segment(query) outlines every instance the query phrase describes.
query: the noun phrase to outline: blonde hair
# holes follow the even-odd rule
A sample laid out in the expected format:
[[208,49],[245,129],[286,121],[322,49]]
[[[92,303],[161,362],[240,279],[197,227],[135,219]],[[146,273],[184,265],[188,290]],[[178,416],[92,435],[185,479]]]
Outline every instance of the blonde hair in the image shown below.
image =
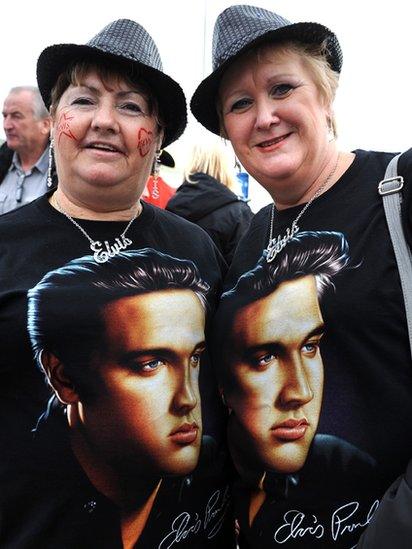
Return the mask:
[[[306,44],[295,41],[285,41],[287,42],[273,43],[269,42],[259,46],[244,54],[245,57],[254,57],[257,63],[264,61],[269,61],[283,55],[294,53],[300,56],[306,67],[310,72],[321,97],[326,105],[332,105],[335,98],[339,80],[339,73],[333,70],[330,65],[327,58],[328,52],[327,40],[320,44]],[[219,99],[217,107],[221,128],[221,135],[226,138],[226,132],[223,123],[223,116],[221,103]],[[334,115],[332,111],[328,121],[328,126],[333,133],[334,137],[337,137],[337,127]]]
[[196,179],[191,178],[196,173],[203,173],[213,177],[236,194],[239,192],[238,185],[234,172],[230,167],[227,148],[219,140],[194,145],[184,170],[184,176],[185,180],[191,183],[196,183]]

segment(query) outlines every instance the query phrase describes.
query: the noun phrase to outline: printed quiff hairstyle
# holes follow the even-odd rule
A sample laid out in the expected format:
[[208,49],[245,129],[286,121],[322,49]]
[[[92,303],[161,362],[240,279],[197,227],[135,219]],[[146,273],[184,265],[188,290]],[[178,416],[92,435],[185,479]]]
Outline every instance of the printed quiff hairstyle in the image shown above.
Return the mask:
[[192,261],[179,259],[152,249],[147,248],[137,251],[123,252],[104,263],[96,263],[91,255],[71,261],[61,268],[47,273],[39,283],[28,292],[28,331],[38,365],[43,370],[41,359],[42,352],[47,351],[55,355],[65,366],[65,370],[71,381],[79,387],[87,388],[91,373],[88,367],[93,356],[103,344],[105,331],[102,311],[107,304],[125,297],[135,296],[165,290],[190,290],[195,293],[206,313],[208,309],[208,299],[209,285],[201,279],[197,268]]
[[[333,278],[342,272],[349,265],[349,246],[343,234],[338,232],[320,231],[316,232],[308,231],[299,233],[292,238],[271,263],[267,263],[265,253],[254,268],[241,276],[234,287],[223,295],[214,324],[218,326],[225,326],[225,330],[219,329],[214,332],[214,349],[219,349],[219,364],[225,363],[230,352],[233,322],[238,311],[248,305],[273,293],[282,283],[294,280],[310,275],[314,276],[316,283],[318,298],[321,299],[327,289],[334,288]],[[225,368],[219,369],[224,372]]]

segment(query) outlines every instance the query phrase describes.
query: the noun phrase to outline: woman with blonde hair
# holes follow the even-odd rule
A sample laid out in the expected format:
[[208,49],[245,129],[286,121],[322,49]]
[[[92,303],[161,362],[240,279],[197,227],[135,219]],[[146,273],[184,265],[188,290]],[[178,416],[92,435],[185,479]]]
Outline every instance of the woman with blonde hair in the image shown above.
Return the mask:
[[184,170],[184,181],[175,194],[168,203],[166,209],[202,227],[211,237],[228,263],[230,263],[239,240],[248,227],[253,214],[247,203],[238,196],[238,184],[234,172],[230,167],[229,156],[226,147],[219,140],[210,140],[194,145]]
[[[229,431],[229,444],[236,447],[235,465],[238,471],[235,502],[240,531],[239,547],[263,549],[281,545],[285,549],[343,549],[356,546],[364,529],[369,525],[384,492],[405,469],[411,457],[412,395],[411,359],[402,287],[381,196],[401,189],[398,177],[388,192],[385,172],[396,153],[363,150],[343,151],[337,142],[333,103],[343,60],[338,38],[331,30],[316,21],[292,23],[277,13],[254,6],[234,4],[217,17],[213,39],[213,71],[198,85],[191,102],[192,113],[210,132],[227,137],[244,169],[272,196],[273,202],[257,212],[237,249],[225,285],[228,295],[236,294],[234,320],[240,328],[236,344],[228,345],[227,357],[222,360],[222,342],[214,347],[219,361],[218,378],[231,380],[236,389],[224,394],[234,429]],[[402,504],[397,515],[390,503],[397,488],[405,495],[410,479],[409,475],[392,487],[385,499],[389,521],[380,521],[381,506],[376,513],[377,535],[362,547],[410,547],[411,535],[400,526],[411,523]],[[325,278],[318,275],[326,264],[332,235],[340,235],[347,243],[348,268],[338,274],[330,291],[325,291]],[[398,172],[404,179],[402,211],[406,236],[411,246],[412,149],[399,157]],[[311,381],[318,360],[325,363],[325,378],[319,420],[312,415],[317,404]],[[269,302],[260,292],[269,285],[270,277],[263,278],[262,272],[282,274],[279,285],[283,298]],[[294,273],[295,282],[309,285],[299,301],[285,279],[293,264],[301,266]],[[314,236],[319,242],[320,255],[308,270],[306,263]],[[354,449],[369,455],[376,465],[365,471],[356,457]],[[219,321],[224,299],[215,320],[215,331],[228,339],[228,322]],[[323,322],[309,322],[319,315],[315,299],[308,308],[304,299],[322,294],[321,310]],[[340,438],[340,447],[327,443],[319,453],[317,436]],[[266,391],[283,382],[285,389],[275,399]],[[275,463],[273,457],[281,449],[285,451],[283,464]],[[284,466],[304,455],[305,459],[292,469]],[[256,273],[261,278],[251,287],[251,277]],[[334,260],[332,272],[336,273],[338,262]]]

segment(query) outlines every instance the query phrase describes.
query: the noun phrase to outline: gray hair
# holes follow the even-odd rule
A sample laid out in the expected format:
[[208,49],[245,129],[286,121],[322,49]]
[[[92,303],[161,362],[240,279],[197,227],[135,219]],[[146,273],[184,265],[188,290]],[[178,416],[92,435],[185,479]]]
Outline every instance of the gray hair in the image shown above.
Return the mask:
[[27,91],[32,93],[33,100],[33,104],[32,108],[33,110],[33,114],[36,119],[44,119],[49,117],[50,115],[44,104],[42,97],[38,88],[34,86],[17,86],[10,89],[9,94],[16,94]]

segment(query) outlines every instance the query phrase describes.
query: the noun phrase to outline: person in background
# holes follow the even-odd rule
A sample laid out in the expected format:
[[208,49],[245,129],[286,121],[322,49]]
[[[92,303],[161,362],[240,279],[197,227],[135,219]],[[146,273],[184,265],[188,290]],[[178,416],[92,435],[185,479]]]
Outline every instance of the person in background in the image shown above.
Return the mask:
[[238,184],[234,174],[230,168],[226,150],[224,146],[216,140],[194,145],[184,171],[184,181],[167,204],[166,209],[202,227],[211,237],[229,265],[232,260],[233,254],[240,239],[249,226],[253,214],[247,203],[238,196]]
[[[123,18],[108,24],[85,44],[56,44],[43,49],[37,63],[37,82],[45,104],[52,116],[52,142],[58,178],[57,188],[25,206],[0,217],[0,418],[0,536],[1,547],[121,547],[121,542],[95,541],[99,520],[109,527],[116,527],[101,505],[93,490],[71,516],[71,497],[65,489],[57,493],[57,498],[43,499],[41,490],[36,490],[36,460],[26,459],[38,418],[45,411],[51,391],[38,368],[30,341],[36,342],[44,334],[37,359],[48,369],[50,383],[63,379],[76,363],[85,375],[90,364],[96,385],[91,392],[112,403],[127,414],[132,402],[138,407],[137,377],[145,379],[151,388],[158,383],[158,371],[164,382],[157,402],[177,393],[178,397],[171,403],[183,426],[177,436],[171,431],[169,439],[193,455],[187,473],[197,459],[197,447],[188,448],[188,440],[200,441],[200,430],[183,418],[193,403],[179,408],[180,390],[188,376],[197,376],[199,328],[204,323],[195,322],[182,333],[176,320],[172,321],[159,311],[174,311],[199,320],[200,306],[195,297],[182,305],[171,276],[166,275],[160,301],[139,297],[139,312],[127,298],[121,285],[132,286],[140,276],[153,289],[161,280],[158,267],[151,271],[144,268],[144,250],[173,258],[178,274],[188,260],[196,267],[195,273],[208,288],[205,333],[216,305],[226,265],[208,234],[189,222],[140,200],[156,154],[180,137],[187,122],[186,100],[180,85],[163,71],[160,55],[151,35],[137,22]],[[129,476],[123,473],[134,460],[131,449],[104,438],[96,409],[92,409],[93,397],[78,379],[66,379],[74,393],[79,390],[77,404],[60,393],[64,427],[77,426],[68,436],[68,444],[85,470],[90,481],[111,503],[116,516],[130,517],[121,524],[128,541],[123,547],[134,547],[140,529],[133,519],[142,493],[122,499],[129,487],[147,479],[147,471],[132,465]],[[148,517],[149,538],[158,542],[138,543],[143,547],[171,547],[176,537],[188,547],[233,547],[233,522],[228,511],[228,480],[224,459],[199,486],[200,497],[185,506],[183,518],[173,499]],[[226,413],[220,401],[206,350],[201,363],[202,377],[195,400],[201,401],[202,443],[205,437],[213,438],[217,455],[225,454]],[[135,274],[133,283],[122,280],[108,289],[108,281],[93,281],[88,275],[95,265],[111,264],[116,274],[122,254],[129,255]],[[18,469],[22,459],[35,469],[29,496],[13,509],[3,487],[8,485],[16,496],[28,488]],[[159,428],[168,424],[168,406],[159,413],[147,413],[143,419],[148,445],[161,435]],[[46,283],[48,312],[38,315],[38,307],[28,308],[28,295],[42,280]],[[113,311],[100,306],[95,285],[106,288]],[[59,445],[50,440],[50,459],[58,464]],[[87,356],[87,344],[102,337],[108,345],[99,341],[92,356]],[[51,281],[66,266],[69,276],[60,278],[58,288]],[[100,443],[118,451],[118,455],[99,451]],[[184,452],[174,454],[182,466],[187,463]],[[75,431],[87,445],[74,443]],[[48,329],[44,332],[40,321],[47,318]],[[37,540],[40,515],[43,535]],[[113,396],[114,385],[125,390]],[[71,412],[76,407],[80,416],[74,420]],[[51,473],[49,490],[56,489]],[[120,432],[117,424],[106,433]],[[79,265],[79,277],[74,277],[75,265]],[[107,419],[114,418],[105,405]],[[188,339],[197,342],[188,350]],[[97,461],[89,462],[91,450]]]
[[163,178],[160,174],[161,166],[165,166],[171,168],[175,168],[175,162],[171,154],[165,150],[161,150],[160,155],[156,156],[152,171],[149,177],[144,191],[142,197],[142,199],[149,203],[164,209],[168,202],[175,192],[175,188],[171,187]]
[[[327,330],[320,344],[325,371],[323,398],[318,430],[347,442],[370,456],[376,463],[376,469],[364,475],[348,490],[339,470],[324,494],[308,491],[298,501],[290,492],[287,507],[280,498],[274,500],[262,524],[247,512],[238,516],[243,545],[249,549],[273,548],[276,540],[286,549],[353,548],[369,524],[385,491],[405,469],[412,455],[412,367],[404,302],[397,265],[378,186],[394,153],[359,150],[345,151],[338,146],[333,104],[342,66],[342,52],[336,35],[324,25],[313,22],[292,23],[277,13],[251,5],[233,5],[217,17],[213,40],[213,72],[200,83],[191,99],[191,109],[198,121],[211,132],[229,139],[241,164],[251,176],[270,193],[273,202],[255,215],[235,254],[224,288],[233,288],[242,275],[255,267],[263,254],[266,262],[280,269],[284,266],[284,255],[297,237],[306,232],[341,232],[349,245],[352,267],[339,274],[334,281],[336,291],[324,295],[320,310]],[[252,346],[241,358],[255,373],[271,371],[273,383],[279,383],[282,372],[277,366],[289,358],[280,339],[273,341],[261,341],[262,352]],[[398,170],[405,180],[402,206],[406,236],[412,244],[412,149],[399,159]],[[299,416],[297,400],[291,400],[281,435],[286,448],[294,455],[294,440],[300,435],[295,423]],[[291,323],[286,301],[281,322],[286,334]],[[410,547],[412,511],[407,526],[400,534]],[[247,440],[237,439],[238,452],[248,452]],[[260,411],[260,402],[251,400],[247,413]],[[295,345],[292,355],[295,359],[304,347],[304,342]],[[287,380],[291,391],[295,389],[297,376],[291,375]],[[227,334],[227,323],[217,323],[214,329]],[[237,298],[240,303],[251,297],[240,292]],[[311,478],[314,488],[320,471],[315,471]],[[267,401],[268,412],[280,403]],[[278,436],[274,424],[271,433],[272,440]],[[318,261],[319,270],[327,254]],[[302,259],[309,252],[303,248]]]
[[3,126],[7,141],[0,147],[0,215],[28,203],[45,193],[48,189],[49,141],[51,118],[44,104],[38,88],[31,86],[13,87],[4,101],[3,110]]

